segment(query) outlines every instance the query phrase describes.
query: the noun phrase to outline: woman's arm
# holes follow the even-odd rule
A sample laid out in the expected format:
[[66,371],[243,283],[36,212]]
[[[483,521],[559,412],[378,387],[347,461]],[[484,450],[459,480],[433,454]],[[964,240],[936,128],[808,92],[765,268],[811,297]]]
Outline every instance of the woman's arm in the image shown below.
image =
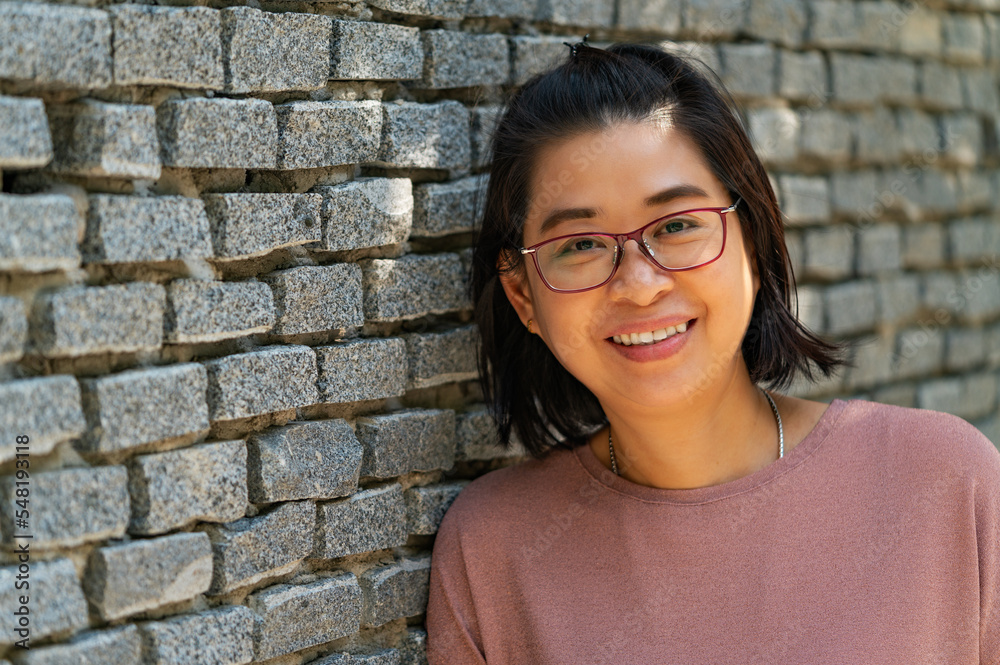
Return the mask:
[[441,521],[433,547],[428,602],[425,620],[427,635],[427,665],[485,665],[486,661],[482,649],[480,632],[476,616],[460,539],[460,520],[455,512],[449,510]]
[[984,468],[976,487],[976,527],[979,559],[980,585],[980,664],[993,665],[1000,663],[1000,453],[981,435],[985,445]]

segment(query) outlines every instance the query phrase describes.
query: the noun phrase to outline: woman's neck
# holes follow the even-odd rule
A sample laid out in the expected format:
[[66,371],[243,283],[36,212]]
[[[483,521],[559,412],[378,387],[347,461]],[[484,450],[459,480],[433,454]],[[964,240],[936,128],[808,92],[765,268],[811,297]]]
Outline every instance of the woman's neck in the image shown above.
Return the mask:
[[[637,484],[666,489],[685,489],[717,485],[751,474],[777,459],[779,452],[778,427],[769,403],[759,388],[744,375],[742,379],[702,393],[694,400],[679,400],[675,406],[652,409],[634,403],[602,404],[611,426],[616,464],[620,475]],[[589,443],[596,456],[611,469],[608,441],[608,428],[604,428],[590,439]]]

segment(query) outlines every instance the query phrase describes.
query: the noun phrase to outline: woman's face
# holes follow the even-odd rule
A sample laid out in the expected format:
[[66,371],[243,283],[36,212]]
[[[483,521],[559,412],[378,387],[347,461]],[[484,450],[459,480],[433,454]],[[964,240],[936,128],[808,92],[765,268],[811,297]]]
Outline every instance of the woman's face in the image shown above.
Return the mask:
[[[725,246],[722,255],[712,263],[687,271],[667,272],[654,265],[631,240],[626,242],[624,256],[612,280],[601,287],[580,293],[555,293],[544,286],[529,255],[525,255],[524,277],[502,275],[504,289],[523,322],[533,318],[532,330],[539,334],[560,362],[607,407],[624,400],[651,406],[662,406],[697,397],[704,390],[739,378],[738,373],[747,371],[739,349],[751,315],[759,281],[743,239],[737,212],[728,213]],[[673,128],[630,123],[615,125],[604,131],[581,134],[543,148],[532,175],[532,197],[525,220],[523,242],[526,247],[556,236],[595,231],[626,233],[670,213],[700,207],[727,207],[734,203],[710,170],[695,143]],[[614,336],[661,331],[684,321],[688,329],[656,343],[626,345],[615,342]],[[591,217],[571,213],[542,232],[542,222],[556,211],[573,208],[593,208]],[[650,206],[644,200],[665,190],[674,190],[673,195]]]

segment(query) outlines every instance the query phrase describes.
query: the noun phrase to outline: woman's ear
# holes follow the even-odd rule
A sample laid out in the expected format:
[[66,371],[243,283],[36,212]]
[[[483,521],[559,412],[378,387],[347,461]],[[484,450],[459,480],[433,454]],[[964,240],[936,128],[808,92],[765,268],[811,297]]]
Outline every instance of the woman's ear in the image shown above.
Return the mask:
[[510,270],[509,255],[500,254],[497,261],[500,281],[506,295],[524,325],[527,325],[527,321],[534,318],[533,300],[530,287],[527,281],[526,270]]

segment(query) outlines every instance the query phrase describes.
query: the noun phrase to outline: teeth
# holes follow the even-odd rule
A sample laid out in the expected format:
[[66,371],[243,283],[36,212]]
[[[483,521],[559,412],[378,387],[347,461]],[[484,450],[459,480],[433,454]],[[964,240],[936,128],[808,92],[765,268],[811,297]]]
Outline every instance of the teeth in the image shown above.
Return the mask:
[[650,344],[661,341],[678,333],[686,332],[687,328],[686,322],[678,324],[676,327],[673,326],[648,332],[622,334],[613,336],[614,342],[625,346]]

